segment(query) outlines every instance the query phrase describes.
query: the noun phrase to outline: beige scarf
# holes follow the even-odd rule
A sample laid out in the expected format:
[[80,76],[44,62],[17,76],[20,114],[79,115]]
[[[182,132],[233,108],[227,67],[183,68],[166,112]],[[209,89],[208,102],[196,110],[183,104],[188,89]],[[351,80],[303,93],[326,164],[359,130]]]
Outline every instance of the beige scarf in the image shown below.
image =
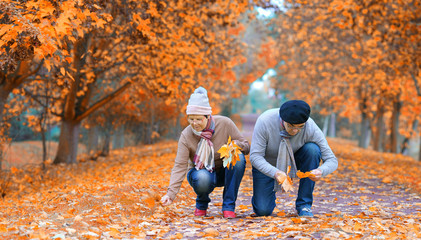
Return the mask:
[[215,123],[212,117],[210,115],[207,126],[200,133],[192,128],[194,134],[201,137],[199,142],[197,148],[193,161],[197,170],[204,168],[208,170],[209,172],[213,172],[215,168],[214,157],[214,148],[211,139],[213,135],[215,128]]
[[[278,152],[277,160],[276,164],[276,168],[286,173],[287,173],[288,167],[291,166],[291,169],[289,175],[292,179],[296,177],[297,169],[294,157],[294,154],[291,146],[290,139],[291,135],[288,134],[288,133],[283,126],[282,120],[281,119],[280,130],[281,140]],[[279,184],[275,179],[274,190],[276,192],[282,189],[281,184]]]

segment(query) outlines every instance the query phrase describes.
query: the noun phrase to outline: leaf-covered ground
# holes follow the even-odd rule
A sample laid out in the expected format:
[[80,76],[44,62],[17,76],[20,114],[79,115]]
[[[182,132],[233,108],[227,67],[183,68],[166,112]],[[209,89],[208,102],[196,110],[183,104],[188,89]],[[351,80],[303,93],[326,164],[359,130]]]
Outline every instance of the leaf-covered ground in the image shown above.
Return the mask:
[[[297,181],[294,182],[295,193],[278,195],[277,206],[273,215],[269,217],[251,217],[252,210],[250,201],[252,194],[251,168],[249,163],[241,187],[236,211],[238,218],[228,220],[223,218],[221,212],[222,188],[217,188],[211,196],[212,200],[207,217],[193,217],[195,195],[186,180],[173,205],[163,208],[157,200],[165,193],[168,183],[176,149],[176,142],[166,142],[144,147],[126,149],[115,151],[108,158],[100,158],[97,162],[87,161],[71,166],[54,166],[48,165],[45,171],[35,168],[25,170],[13,169],[9,176],[12,180],[0,207],[0,239],[195,239],[199,238],[220,239],[421,239],[421,163],[400,155],[378,153],[373,151],[359,149],[351,143],[337,139],[329,139],[330,143],[339,160],[339,169],[316,185],[313,211],[316,218],[299,218],[295,215],[294,202],[297,189]],[[4,183],[7,176],[1,176]]]

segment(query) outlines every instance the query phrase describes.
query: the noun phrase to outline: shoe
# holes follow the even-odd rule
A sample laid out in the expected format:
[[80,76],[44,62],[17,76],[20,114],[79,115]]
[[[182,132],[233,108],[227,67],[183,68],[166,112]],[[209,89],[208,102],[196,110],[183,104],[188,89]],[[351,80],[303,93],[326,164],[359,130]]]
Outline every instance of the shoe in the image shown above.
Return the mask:
[[194,216],[206,216],[207,210],[201,210],[196,208],[194,214]]
[[223,214],[224,218],[229,218],[227,219],[234,218],[236,217],[236,215],[234,211],[223,211]]
[[314,217],[314,216],[310,207],[305,207],[300,210],[298,210],[298,216],[301,217]]

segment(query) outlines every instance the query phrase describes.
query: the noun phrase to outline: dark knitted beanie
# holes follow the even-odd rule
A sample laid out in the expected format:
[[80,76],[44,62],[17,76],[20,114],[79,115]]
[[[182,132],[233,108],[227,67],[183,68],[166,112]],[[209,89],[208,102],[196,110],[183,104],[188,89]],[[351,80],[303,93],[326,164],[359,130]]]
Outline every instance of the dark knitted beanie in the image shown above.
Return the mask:
[[291,124],[298,124],[305,123],[308,119],[310,115],[311,110],[309,105],[304,101],[300,100],[292,100],[285,102],[280,108],[279,113],[282,120]]

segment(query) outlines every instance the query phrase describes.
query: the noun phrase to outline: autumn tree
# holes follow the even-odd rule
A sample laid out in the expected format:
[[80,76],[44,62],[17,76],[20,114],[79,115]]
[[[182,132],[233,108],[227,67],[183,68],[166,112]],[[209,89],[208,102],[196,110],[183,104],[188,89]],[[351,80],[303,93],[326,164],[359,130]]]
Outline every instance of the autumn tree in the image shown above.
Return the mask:
[[[50,69],[50,78],[53,78],[62,97],[61,103],[55,113],[63,119],[59,145],[55,163],[64,162],[68,163],[75,162],[79,128],[81,121],[132,84],[158,96],[168,98],[167,104],[171,104],[176,99],[185,99],[198,84],[208,85],[212,88],[213,81],[203,76],[215,65],[220,68],[229,68],[223,65],[238,54],[230,54],[231,46],[235,46],[227,30],[229,26],[235,26],[237,16],[246,10],[247,2],[240,1],[231,3],[219,2],[177,2],[147,1],[143,2],[133,1],[128,2],[116,1],[103,2],[99,5],[86,1],[78,5],[75,14],[89,12],[84,16],[78,15],[77,21],[80,26],[59,43],[60,50],[69,54],[62,62],[58,57],[49,61],[55,67]],[[226,81],[224,78],[216,81]],[[193,8],[198,11],[189,11]]]
[[[341,116],[353,119],[360,113],[359,121],[362,125],[360,134],[364,137],[360,139],[361,146],[367,146],[362,142],[369,137],[363,135],[371,130],[376,134],[375,140],[381,139],[378,135],[385,131],[389,134],[390,140],[387,145],[390,150],[396,152],[398,131],[408,129],[408,125],[399,127],[398,122],[419,118],[420,112],[413,105],[415,98],[419,103],[419,98],[416,94],[417,85],[410,79],[417,74],[417,56],[415,52],[419,51],[419,29],[416,24],[419,20],[420,4],[415,1],[408,1],[398,4],[393,1],[372,2],[350,1],[346,2],[338,1],[286,1],[285,6],[287,10],[279,14],[273,23],[278,26],[279,32],[278,42],[284,63],[280,68],[284,77],[282,83],[293,92],[294,96],[306,99],[315,104],[321,105],[327,113],[336,112]],[[401,115],[403,105],[413,110]],[[389,122],[384,122],[386,115]]]
[[78,22],[74,21],[76,1],[63,1],[59,3],[53,3],[49,1],[34,1],[30,0],[26,1],[5,0],[0,3],[0,105],[1,135],[5,137],[6,133],[8,120],[3,117],[5,113],[5,106],[12,91],[17,90],[25,84],[35,80],[44,66],[49,70],[52,66],[50,58],[54,57],[63,59],[67,57],[68,53],[59,51],[58,42],[70,32],[74,29],[78,27]]
[[[92,1],[69,1],[52,4],[47,1],[29,1],[25,4],[15,8],[29,16],[37,16],[32,24],[44,23],[36,27],[43,30],[44,37],[50,41],[41,46],[43,51],[35,49],[36,44],[31,45],[41,62],[33,74],[37,84],[44,84],[48,82],[54,84],[52,96],[56,99],[48,108],[50,113],[61,119],[61,133],[55,163],[72,163],[76,161],[77,146],[81,122],[130,87],[142,90],[163,101],[166,106],[174,106],[183,114],[187,98],[199,84],[208,88],[214,100],[214,108],[218,113],[218,105],[226,100],[245,92],[248,84],[252,81],[256,67],[243,73],[234,67],[245,64],[241,33],[245,27],[237,20],[253,6],[247,1],[167,1],[103,1],[99,3]],[[40,103],[43,96],[35,86],[28,84],[25,90],[26,96]],[[14,46],[11,40],[8,45]],[[118,109],[114,115],[118,117]],[[226,88],[227,82],[230,88]]]

